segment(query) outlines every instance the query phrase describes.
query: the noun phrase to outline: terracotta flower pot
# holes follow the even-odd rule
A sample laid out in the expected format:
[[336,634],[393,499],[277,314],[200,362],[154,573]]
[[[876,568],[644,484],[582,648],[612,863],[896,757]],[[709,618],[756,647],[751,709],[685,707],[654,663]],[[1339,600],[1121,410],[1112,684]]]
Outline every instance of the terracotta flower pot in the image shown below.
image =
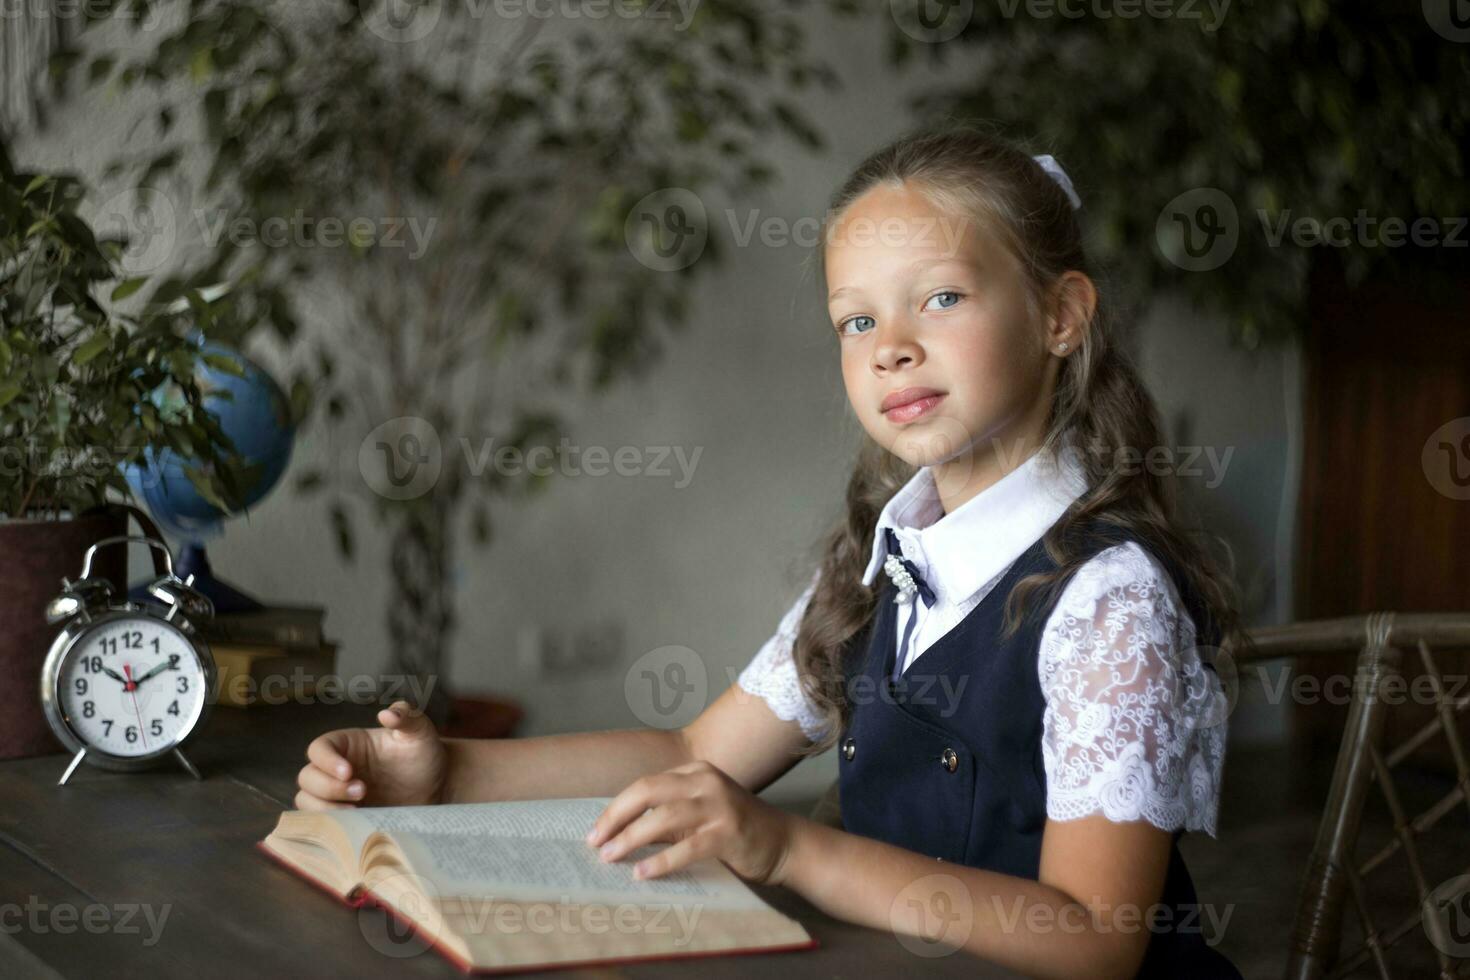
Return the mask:
[[[63,751],[44,718],[39,693],[41,665],[61,625],[46,624],[45,605],[62,590],[62,579],[79,577],[86,548],[104,537],[128,533],[127,512],[108,510],[60,520],[0,519],[0,674],[8,697],[4,712],[0,712],[0,759],[17,758]],[[120,596],[126,592],[127,550],[119,546],[99,550],[91,572],[108,578]]]
[[512,738],[523,715],[523,708],[514,701],[498,698],[453,697],[450,701],[449,717],[440,734],[447,737],[488,738]]

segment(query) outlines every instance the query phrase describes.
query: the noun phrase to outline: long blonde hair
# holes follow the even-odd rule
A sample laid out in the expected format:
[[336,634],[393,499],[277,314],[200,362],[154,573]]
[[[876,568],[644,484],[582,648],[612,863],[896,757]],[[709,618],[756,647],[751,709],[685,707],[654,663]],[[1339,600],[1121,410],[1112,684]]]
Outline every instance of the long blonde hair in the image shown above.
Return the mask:
[[[1180,528],[1173,479],[1144,467],[1119,468],[1110,464],[1124,447],[1144,452],[1163,443],[1156,406],[1124,352],[1113,343],[1110,307],[1100,287],[1097,307],[1078,349],[1062,360],[1040,453],[1073,452],[1086,473],[1088,489],[1044,535],[1044,546],[1057,569],[1021,578],[1004,601],[1004,636],[1012,636],[1033,606],[1088,560],[1075,536],[1083,524],[1108,526],[1121,539],[1135,539],[1180,572],[1199,597],[1209,623],[1196,623],[1201,644],[1213,633],[1222,649],[1237,650],[1249,643],[1239,622],[1238,593],[1229,574],[1197,536]],[[975,218],[1020,260],[1032,309],[1040,309],[1048,289],[1063,272],[1076,269],[1098,280],[1084,251],[1078,219],[1064,191],[1027,152],[990,130],[971,124],[905,135],[869,155],[832,197],[824,221],[824,233],[856,199],[874,187],[908,185],[947,212]],[[844,657],[863,655],[852,642],[874,615],[882,576],[869,588],[860,583],[871,553],[875,524],[884,505],[917,470],[869,438],[864,440],[846,489],[845,514],[821,540],[817,583],[796,633],[794,656],[801,684],[825,723],[825,733],[803,753],[817,755],[833,745],[851,714],[845,691]]]

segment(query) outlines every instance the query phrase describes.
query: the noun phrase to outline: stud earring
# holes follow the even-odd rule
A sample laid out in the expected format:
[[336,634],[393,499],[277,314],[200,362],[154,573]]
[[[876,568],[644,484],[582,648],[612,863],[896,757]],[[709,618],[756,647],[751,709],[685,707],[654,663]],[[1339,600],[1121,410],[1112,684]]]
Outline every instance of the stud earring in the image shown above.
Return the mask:
[[1058,352],[1064,352],[1069,349],[1069,344],[1066,342],[1061,342],[1058,346]]

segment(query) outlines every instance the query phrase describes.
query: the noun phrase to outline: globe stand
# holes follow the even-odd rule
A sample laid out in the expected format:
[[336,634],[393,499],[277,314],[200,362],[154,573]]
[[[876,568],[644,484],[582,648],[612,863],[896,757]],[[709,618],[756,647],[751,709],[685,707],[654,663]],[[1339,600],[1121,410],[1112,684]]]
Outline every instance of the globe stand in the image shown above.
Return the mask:
[[[253,597],[239,591],[213,575],[204,546],[200,541],[186,541],[175,564],[175,572],[182,579],[189,583],[192,588],[208,597],[213,603],[216,614],[262,611],[266,606]],[[153,601],[147,590],[146,584],[141,584],[129,590],[129,599],[136,601]]]

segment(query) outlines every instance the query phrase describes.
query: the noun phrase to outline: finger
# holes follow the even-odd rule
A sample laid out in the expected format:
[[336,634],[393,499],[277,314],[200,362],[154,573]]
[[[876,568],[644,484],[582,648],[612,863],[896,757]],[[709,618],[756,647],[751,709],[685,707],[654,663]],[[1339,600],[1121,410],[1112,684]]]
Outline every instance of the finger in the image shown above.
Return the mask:
[[352,769],[347,755],[350,743],[350,731],[339,729],[324,734],[312,740],[307,747],[307,758],[324,772],[343,779],[350,778]]
[[640,861],[634,867],[633,876],[638,879],[646,879],[660,876],[680,869],[694,862],[714,854],[714,847],[711,836],[704,832],[697,832],[681,840]]
[[599,851],[599,857],[604,861],[616,860],[644,845],[658,841],[672,841],[699,827],[700,811],[692,800],[682,799],[659,805],[637,817],[620,832],[613,836]]
[[353,804],[339,803],[320,799],[302,790],[296,794],[294,801],[297,810],[316,810],[345,809],[356,808]]
[[324,800],[341,801],[357,801],[362,799],[365,794],[365,783],[359,779],[344,780],[338,779],[324,772],[314,764],[309,763],[298,773],[298,787],[316,797]]
[[412,706],[409,702],[400,700],[377,713],[380,724],[393,731],[395,738],[408,740],[424,738],[437,734],[435,727],[423,711]]
[[676,786],[680,777],[666,772],[639,777],[612,799],[604,810],[596,819],[588,836],[588,842],[595,846],[609,839],[627,824],[652,806],[677,796]]

